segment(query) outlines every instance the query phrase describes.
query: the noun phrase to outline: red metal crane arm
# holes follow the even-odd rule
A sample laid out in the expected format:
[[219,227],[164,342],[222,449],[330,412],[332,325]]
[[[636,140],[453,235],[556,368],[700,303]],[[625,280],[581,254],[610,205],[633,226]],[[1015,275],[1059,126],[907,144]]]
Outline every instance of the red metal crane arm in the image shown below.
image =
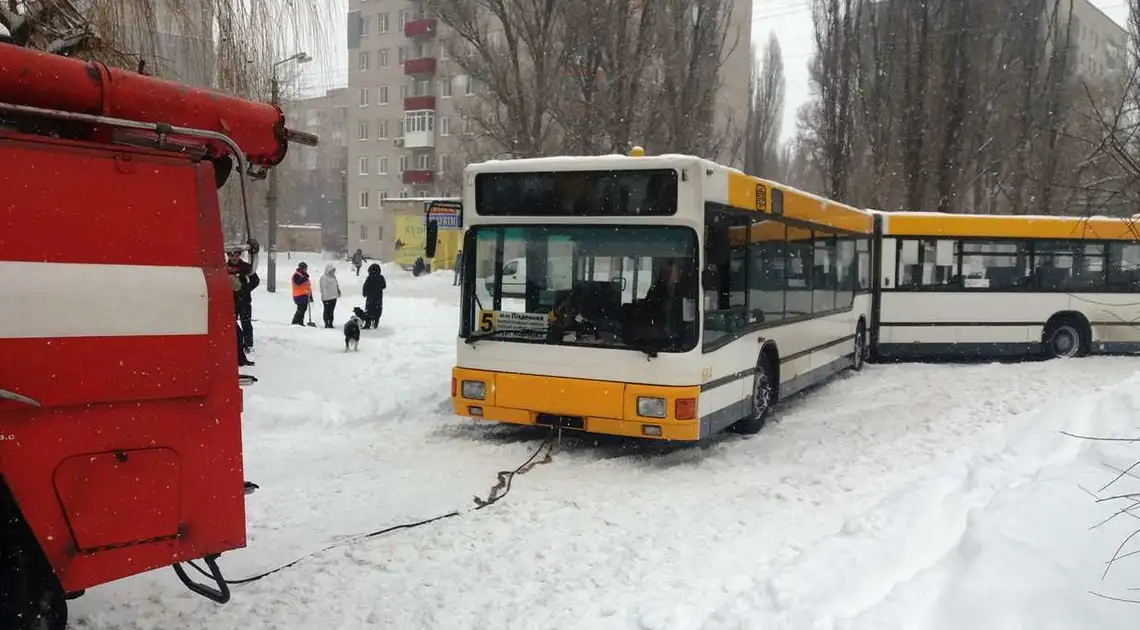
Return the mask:
[[[177,126],[218,132],[230,137],[245,154],[250,163],[262,166],[272,166],[280,163],[285,157],[292,132],[286,128],[283,114],[278,107],[229,96],[211,90],[191,87],[169,81],[108,67],[98,62],[87,62],[11,45],[0,44],[0,102],[149,123],[164,123]],[[211,155],[218,156],[232,152],[221,141],[200,140]]]

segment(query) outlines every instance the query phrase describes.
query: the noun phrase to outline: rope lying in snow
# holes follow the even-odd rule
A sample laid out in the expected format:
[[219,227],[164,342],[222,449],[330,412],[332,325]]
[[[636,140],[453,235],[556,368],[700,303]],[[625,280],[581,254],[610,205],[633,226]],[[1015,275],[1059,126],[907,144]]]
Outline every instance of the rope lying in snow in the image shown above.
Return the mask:
[[[514,477],[525,474],[538,465],[551,463],[552,453],[555,441],[553,433],[544,439],[540,445],[523,464],[512,470],[504,470],[497,473],[497,482],[491,489],[486,499],[477,496],[473,499],[476,505],[473,511],[477,511],[495,504],[509,493]],[[332,549],[399,530],[412,529],[442,520],[459,516],[463,513],[457,510],[442,515],[415,522],[396,525],[344,539],[301,557],[289,563],[253,576],[236,580],[223,580],[228,585],[240,585],[254,582],[294,566],[303,561]],[[189,565],[198,572],[209,579],[214,580],[213,576],[194,562],[189,560]],[[543,459],[537,458],[545,451]]]

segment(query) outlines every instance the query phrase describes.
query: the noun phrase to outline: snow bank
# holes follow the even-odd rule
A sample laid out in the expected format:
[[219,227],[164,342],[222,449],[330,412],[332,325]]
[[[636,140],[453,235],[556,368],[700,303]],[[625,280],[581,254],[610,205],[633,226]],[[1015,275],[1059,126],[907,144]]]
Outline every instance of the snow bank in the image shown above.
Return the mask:
[[[850,629],[924,628],[985,630],[991,628],[1135,628],[1136,606],[1095,597],[1089,591],[1129,598],[1128,588],[1140,586],[1140,558],[1119,560],[1103,582],[1100,577],[1117,547],[1137,526],[1125,515],[1090,530],[1125,504],[1097,504],[1081,487],[1097,491],[1117,474],[1109,466],[1124,470],[1140,455],[1129,443],[1081,440],[1059,432],[1100,436],[1133,436],[1140,405],[1140,375],[1089,396],[1071,398],[1019,418],[1000,442],[934,480],[913,484],[889,495],[875,508],[845,522],[840,532],[807,549],[709,618],[705,629],[843,628]],[[1106,491],[1104,496],[1138,490],[1134,477]]]

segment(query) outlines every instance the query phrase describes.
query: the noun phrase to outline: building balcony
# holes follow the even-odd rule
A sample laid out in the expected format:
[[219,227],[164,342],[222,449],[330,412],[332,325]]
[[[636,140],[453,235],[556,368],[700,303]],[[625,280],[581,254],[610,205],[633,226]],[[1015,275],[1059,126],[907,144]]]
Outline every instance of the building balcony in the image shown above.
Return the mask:
[[429,95],[423,96],[409,96],[404,99],[404,111],[423,110],[436,110],[436,100],[435,96]]
[[430,75],[435,73],[437,68],[437,60],[433,57],[425,57],[423,58],[413,59],[407,60],[404,64],[404,69],[405,75]]
[[405,36],[409,38],[430,37],[435,35],[436,31],[436,19],[425,18],[425,19],[412,20],[405,23],[404,30]]
[[435,112],[431,110],[414,110],[405,112],[403,122],[405,148],[433,148],[435,139],[434,124]]
[[402,174],[402,183],[409,185],[425,185],[433,183],[435,175],[434,171],[429,169],[416,169],[412,170],[405,170]]
[[406,131],[405,133],[403,146],[411,149],[434,148],[434,143],[435,135],[433,131]]

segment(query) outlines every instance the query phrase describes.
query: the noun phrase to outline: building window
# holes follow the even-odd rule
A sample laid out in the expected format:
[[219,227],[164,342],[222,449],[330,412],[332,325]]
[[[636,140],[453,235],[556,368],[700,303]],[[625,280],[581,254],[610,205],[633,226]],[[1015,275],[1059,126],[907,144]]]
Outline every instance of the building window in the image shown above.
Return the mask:
[[398,119],[398,138],[403,138],[405,135],[405,121],[403,117]]
[[378,50],[378,67],[384,68],[389,66],[389,52],[387,48]]
[[369,127],[369,122],[363,121],[358,124],[358,140],[370,140]]
[[387,12],[379,14],[377,17],[378,21],[378,34],[385,34],[389,32],[389,14]]
[[[378,174],[383,175],[387,175],[388,169],[388,156],[380,156],[378,159]],[[381,196],[381,200],[385,197]],[[382,196],[385,193],[381,193]]]
[[465,75],[465,95],[469,96],[475,94],[475,79],[469,75]]
[[368,234],[367,225],[361,223],[359,227],[360,229],[360,240],[367,240]]
[[398,172],[401,173],[405,172],[407,170],[408,162],[408,158],[405,154],[399,157],[399,168]]
[[441,116],[439,119],[439,131],[441,136],[445,136],[450,135],[450,127],[449,118],[445,116]]
[[445,173],[449,171],[450,156],[447,154],[440,154],[439,157],[439,173]]
[[370,103],[370,88],[361,88],[359,91],[359,107],[367,107]]
[[377,123],[377,139],[383,140],[388,138],[388,120],[378,120]]
[[434,82],[429,80],[413,80],[411,90],[413,96],[430,96],[434,95],[433,89],[434,87]]
[[440,81],[440,96],[446,98],[451,97],[453,88],[453,77],[446,77]]
[[360,32],[362,36],[366,36],[370,34],[371,28],[371,16],[362,16],[360,19]]
[[389,101],[388,96],[388,86],[379,86],[377,89],[377,101],[379,105],[387,105]]
[[426,153],[420,153],[417,157],[417,166],[418,170],[430,170],[431,166],[431,158],[430,154]]
[[358,55],[358,70],[363,71],[368,71],[370,68],[370,52],[359,52]]
[[463,117],[463,132],[465,135],[469,135],[473,134],[475,130],[475,126],[473,118],[469,117]]
[[358,171],[360,175],[370,175],[370,161],[368,157],[359,157],[358,160]]
[[408,94],[408,89],[406,84],[400,84],[399,89],[400,94],[399,96],[401,101],[407,98]]
[[409,133],[419,132],[428,133],[434,131],[434,110],[415,110],[406,112],[404,117],[405,123],[405,131]]
[[405,46],[399,46],[398,49],[398,63],[402,65],[407,61],[407,51]]
[[386,190],[380,190],[382,191],[378,191],[378,198],[382,204],[383,200],[384,201],[388,198],[388,194]]
[[406,10],[401,10],[399,13],[399,28],[402,32],[406,25],[409,20],[409,12]]
[[406,189],[402,189],[399,195],[400,198],[406,198],[410,195]]
[[359,194],[359,208],[364,209],[369,209],[369,191],[361,191]]

